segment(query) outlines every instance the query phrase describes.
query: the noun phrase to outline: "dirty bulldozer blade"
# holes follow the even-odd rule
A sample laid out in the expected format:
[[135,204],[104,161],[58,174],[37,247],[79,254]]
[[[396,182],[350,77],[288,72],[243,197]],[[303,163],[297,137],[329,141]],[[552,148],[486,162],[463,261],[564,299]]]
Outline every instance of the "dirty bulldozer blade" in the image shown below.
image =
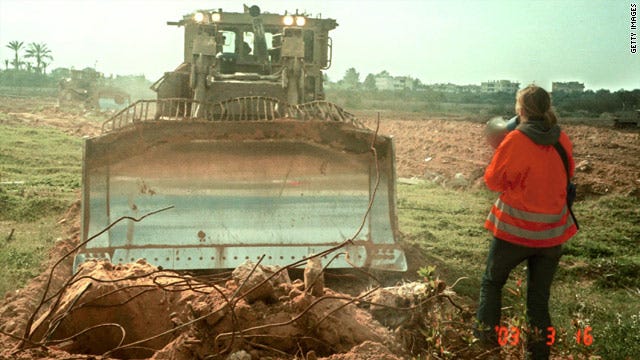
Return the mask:
[[[137,218],[151,211],[173,205],[173,209],[156,214],[138,222],[124,220],[87,244],[75,260],[74,268],[87,259],[105,258],[115,263],[127,263],[143,258],[154,265],[169,269],[210,269],[233,268],[247,260],[256,261],[265,255],[263,263],[284,266],[339,245],[352,238],[364,220],[364,227],[353,240],[323,259],[324,265],[338,252],[347,252],[331,262],[330,267],[347,268],[352,266],[405,272],[407,266],[404,253],[396,242],[397,232],[394,147],[391,137],[378,135],[360,125],[352,116],[333,104],[323,102],[313,105],[290,105],[279,103],[280,119],[271,115],[245,120],[234,118],[223,122],[222,115],[229,116],[229,111],[219,104],[201,104],[190,100],[167,105],[168,100],[135,102],[105,123],[102,135],[86,140],[84,151],[82,241],[86,240],[123,216]],[[174,116],[159,110],[166,106],[177,111]],[[206,118],[193,116],[196,108]],[[376,158],[371,150],[372,142],[376,150]]]

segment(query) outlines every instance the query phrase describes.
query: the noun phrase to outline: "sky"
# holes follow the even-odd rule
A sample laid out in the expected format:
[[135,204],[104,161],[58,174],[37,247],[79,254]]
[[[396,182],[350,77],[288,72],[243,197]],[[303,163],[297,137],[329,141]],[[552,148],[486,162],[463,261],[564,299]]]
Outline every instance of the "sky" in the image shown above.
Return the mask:
[[[630,33],[640,31],[631,29],[631,4],[640,5],[639,0],[370,0],[265,0],[245,3],[259,5],[263,12],[279,13],[301,11],[337,20],[339,26],[329,34],[333,41],[333,62],[327,73],[332,82],[341,79],[350,67],[356,68],[362,82],[366,76],[386,70],[393,76],[409,76],[420,79],[425,84],[448,83],[463,85],[503,79],[519,82],[523,87],[531,83],[550,89],[553,81],[580,81],[589,89],[630,90],[640,88],[640,48],[632,54]],[[106,74],[143,75],[153,81],[177,67],[182,59],[183,28],[165,25],[167,21],[176,21],[195,10],[221,8],[225,11],[243,12],[242,1],[211,0],[0,0],[0,65],[4,68],[4,59],[13,59],[13,52],[5,45],[11,41],[46,43],[54,59],[50,67],[94,68]]]

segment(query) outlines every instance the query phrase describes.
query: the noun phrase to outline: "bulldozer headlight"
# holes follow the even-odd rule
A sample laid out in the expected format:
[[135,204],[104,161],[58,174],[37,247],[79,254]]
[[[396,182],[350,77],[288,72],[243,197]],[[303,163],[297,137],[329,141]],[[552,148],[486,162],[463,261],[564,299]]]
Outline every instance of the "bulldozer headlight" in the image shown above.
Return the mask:
[[295,21],[296,25],[301,27],[305,25],[306,23],[306,18],[302,16],[296,16]]
[[199,23],[203,23],[205,19],[205,14],[201,12],[198,12],[194,14],[194,20]]
[[294,17],[291,15],[285,15],[283,19],[283,23],[285,26],[289,26],[293,25],[294,21]]
[[215,22],[220,22],[221,20],[221,14],[217,12],[215,12],[211,14],[212,21]]

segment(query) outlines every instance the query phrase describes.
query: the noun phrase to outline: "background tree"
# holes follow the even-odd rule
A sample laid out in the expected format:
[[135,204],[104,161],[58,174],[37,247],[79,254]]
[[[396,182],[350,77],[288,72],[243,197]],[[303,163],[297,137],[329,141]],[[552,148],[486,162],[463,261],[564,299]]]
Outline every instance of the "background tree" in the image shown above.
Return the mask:
[[48,64],[44,62],[45,59],[52,60],[54,59],[51,55],[51,50],[47,48],[47,45],[43,43],[35,43],[31,42],[27,48],[25,57],[35,59],[36,63],[36,70],[40,73],[46,73],[46,67]]
[[331,83],[329,76],[325,73],[323,73],[323,83],[325,86]]
[[420,79],[416,78],[417,79],[413,79],[413,89],[415,90],[422,89],[424,86]]
[[360,75],[356,70],[356,69],[352,67],[347,70],[343,78],[343,83],[345,87],[349,88],[354,89],[359,87],[360,83],[359,77]]
[[368,74],[363,83],[363,87],[364,89],[369,91],[373,91],[377,90],[376,84],[375,77],[372,73]]
[[632,91],[626,91],[622,89],[615,93],[618,97],[619,98],[621,103],[622,103],[622,110],[624,111],[633,110],[637,108],[638,106],[638,102],[637,95]]
[[59,68],[61,67],[53,69],[50,73],[50,76],[58,80],[61,79],[66,78],[71,76],[71,72],[70,69],[66,68]]
[[7,47],[14,51],[15,52],[14,59],[12,63],[14,67],[15,70],[19,69],[21,64],[19,52],[22,47],[24,43],[21,41],[12,41],[7,44]]

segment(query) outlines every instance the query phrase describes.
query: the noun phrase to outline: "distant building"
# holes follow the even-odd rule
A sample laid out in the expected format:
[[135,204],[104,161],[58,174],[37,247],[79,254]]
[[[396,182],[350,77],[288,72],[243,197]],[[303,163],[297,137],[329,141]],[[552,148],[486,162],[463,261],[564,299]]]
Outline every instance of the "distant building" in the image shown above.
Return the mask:
[[496,81],[492,81],[482,82],[480,86],[480,91],[484,93],[502,93],[500,92],[509,93],[516,93],[519,89],[519,83],[506,80],[498,80]]
[[573,81],[575,82],[552,82],[552,92],[578,93],[584,92],[585,87],[583,83],[577,82]]
[[428,86],[434,91],[446,93],[454,93],[458,94],[463,93],[479,93],[481,88],[479,85],[458,85],[450,83],[444,84],[435,84]]
[[402,77],[395,77],[394,80],[394,84],[395,90],[413,90],[414,88],[414,80],[410,77],[404,76],[400,76]]
[[481,86],[477,85],[465,85],[458,87],[460,88],[460,92],[465,93],[477,93],[481,92]]
[[429,87],[434,91],[446,93],[456,93],[460,92],[460,86],[451,83],[448,83],[444,84],[434,84]]
[[404,90],[413,90],[414,86],[414,82],[412,78],[404,76],[396,77],[384,74],[380,74],[375,76],[375,85],[378,90],[397,90],[395,91]]
[[394,78],[392,76],[388,75],[376,75],[375,78],[375,84],[377,89],[380,90],[393,90],[394,86],[393,85]]

